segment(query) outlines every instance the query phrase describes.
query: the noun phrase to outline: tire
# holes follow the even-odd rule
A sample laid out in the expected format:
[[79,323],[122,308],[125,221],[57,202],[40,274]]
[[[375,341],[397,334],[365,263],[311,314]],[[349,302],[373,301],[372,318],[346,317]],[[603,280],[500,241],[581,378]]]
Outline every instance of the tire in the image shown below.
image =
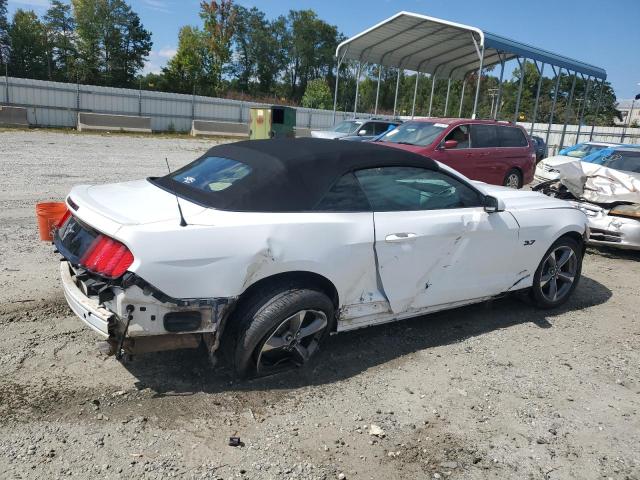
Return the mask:
[[[226,348],[234,373],[241,378],[251,378],[271,375],[302,366],[310,361],[333,327],[334,319],[334,305],[327,295],[312,288],[280,283],[257,291],[239,308],[231,320],[236,325],[227,340],[233,343]],[[320,329],[312,335],[295,337],[296,332],[300,335],[315,329]],[[294,332],[296,323],[300,323],[298,331]],[[306,352],[306,359],[302,353],[302,349]]]
[[[535,273],[530,293],[530,298],[535,306],[546,309],[557,307],[566,302],[579,283],[581,272],[584,246],[571,237],[565,236],[557,240],[547,251],[543,257]],[[569,277],[573,278],[571,282],[566,281]],[[565,260],[565,254],[570,256]],[[555,283],[555,297],[553,287]],[[560,264],[563,259],[564,263]]]
[[505,186],[513,188],[518,189],[522,188],[523,184],[523,180],[521,172],[517,169],[513,168],[513,169],[509,170],[505,176],[503,182],[503,186]]

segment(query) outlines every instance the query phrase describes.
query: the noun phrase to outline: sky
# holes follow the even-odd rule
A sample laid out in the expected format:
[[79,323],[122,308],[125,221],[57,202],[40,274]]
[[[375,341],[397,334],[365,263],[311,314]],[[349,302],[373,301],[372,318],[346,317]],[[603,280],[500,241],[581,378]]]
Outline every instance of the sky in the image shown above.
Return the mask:
[[[235,0],[238,4],[248,7],[258,6],[271,19],[292,9],[312,9],[324,20],[338,27],[339,31],[348,36],[354,35],[402,10],[423,14],[469,25],[604,68],[619,100],[628,99],[640,92],[640,0],[537,0],[533,2],[520,0],[280,0]],[[152,32],[153,48],[145,70],[157,72],[176,51],[178,30],[184,25],[201,25],[198,0],[129,0],[132,7],[140,16],[145,27]],[[17,8],[31,8],[41,15],[48,7],[48,0],[8,0],[10,16]]]

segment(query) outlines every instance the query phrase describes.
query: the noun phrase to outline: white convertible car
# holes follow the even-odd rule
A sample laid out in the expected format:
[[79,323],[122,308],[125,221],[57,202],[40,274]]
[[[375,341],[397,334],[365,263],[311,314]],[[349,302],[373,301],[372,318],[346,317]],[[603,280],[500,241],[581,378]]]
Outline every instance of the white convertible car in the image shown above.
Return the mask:
[[64,258],[60,267],[65,296],[74,313],[106,340],[109,352],[116,355],[205,346],[214,360],[219,346],[239,376],[264,375],[306,363],[328,334],[392,321],[487,300],[513,291],[527,289],[535,305],[548,309],[566,302],[580,279],[587,220],[584,214],[564,201],[531,192],[473,182],[433,161],[409,152],[373,144],[310,139],[285,139],[234,143],[214,147],[197,160],[164,177],[107,185],[74,187],[66,200],[69,212],[54,235],[56,248]]

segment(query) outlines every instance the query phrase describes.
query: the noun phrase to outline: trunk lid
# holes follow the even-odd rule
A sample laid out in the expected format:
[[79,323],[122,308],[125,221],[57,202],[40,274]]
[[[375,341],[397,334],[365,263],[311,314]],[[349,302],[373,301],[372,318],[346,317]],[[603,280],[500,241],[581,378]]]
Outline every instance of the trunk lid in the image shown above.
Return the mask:
[[[137,180],[128,182],[100,185],[82,185],[74,187],[69,194],[67,201],[73,214],[84,221],[107,234],[112,233],[120,226],[146,224],[172,220],[179,224],[180,218],[175,195],[154,185],[147,180]],[[179,201],[186,221],[206,209],[180,197]],[[78,208],[73,209],[74,203]]]

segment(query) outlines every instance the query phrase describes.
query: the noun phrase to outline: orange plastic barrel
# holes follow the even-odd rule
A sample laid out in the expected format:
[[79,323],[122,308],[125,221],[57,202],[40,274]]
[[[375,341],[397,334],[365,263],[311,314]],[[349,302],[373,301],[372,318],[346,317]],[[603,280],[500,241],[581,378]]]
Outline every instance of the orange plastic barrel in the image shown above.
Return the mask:
[[36,204],[36,213],[40,237],[41,241],[53,241],[52,231],[65,214],[67,210],[66,204],[63,202],[42,202]]

